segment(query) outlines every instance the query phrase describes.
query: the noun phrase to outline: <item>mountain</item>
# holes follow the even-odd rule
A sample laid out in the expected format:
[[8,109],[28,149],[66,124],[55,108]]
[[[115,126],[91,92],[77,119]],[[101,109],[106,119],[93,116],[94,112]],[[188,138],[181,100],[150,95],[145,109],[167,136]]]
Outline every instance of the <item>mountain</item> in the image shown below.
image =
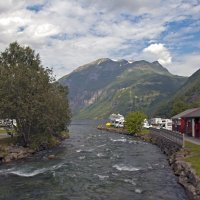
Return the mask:
[[199,69],[192,75],[188,78],[188,79],[171,98],[166,101],[160,106],[156,112],[157,115],[164,116],[168,116],[170,117],[179,113],[187,109],[191,108],[200,107],[200,69]]
[[100,118],[105,118],[112,113],[117,113],[126,114],[131,111],[141,110],[151,115],[161,102],[172,94],[185,82],[187,78],[173,75],[165,68],[156,61],[152,63],[143,60],[139,61],[132,61],[122,60],[114,61],[108,58],[103,58],[80,67],[71,73],[61,78],[59,81],[62,85],[69,87],[69,91],[71,107],[75,118],[93,119]]

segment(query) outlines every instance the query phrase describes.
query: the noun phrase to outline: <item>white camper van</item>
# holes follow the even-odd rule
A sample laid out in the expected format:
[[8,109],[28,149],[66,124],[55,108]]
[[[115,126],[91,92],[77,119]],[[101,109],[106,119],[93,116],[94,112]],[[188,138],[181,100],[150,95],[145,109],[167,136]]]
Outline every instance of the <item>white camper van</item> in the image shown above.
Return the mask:
[[152,127],[152,124],[151,126],[146,118],[143,123],[143,127],[148,129],[148,128]]
[[117,114],[112,114],[109,118],[111,122],[111,124],[115,127],[119,128],[123,128],[124,126],[124,124],[125,120],[123,115]]
[[170,119],[162,119],[162,122],[160,126],[161,126],[161,128],[169,130],[172,130],[172,120]]

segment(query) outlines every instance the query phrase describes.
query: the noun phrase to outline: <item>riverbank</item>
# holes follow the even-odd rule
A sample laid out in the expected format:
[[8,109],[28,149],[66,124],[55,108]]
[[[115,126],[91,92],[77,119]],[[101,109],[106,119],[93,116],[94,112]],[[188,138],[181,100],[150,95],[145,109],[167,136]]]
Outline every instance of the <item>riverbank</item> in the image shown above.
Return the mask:
[[145,136],[141,135],[141,139],[148,141],[158,146],[165,155],[166,153],[169,163],[169,164],[173,170],[175,175],[178,177],[178,183],[182,185],[187,193],[190,200],[200,200],[200,179],[196,172],[190,163],[186,160],[192,156],[192,151],[189,147],[189,143],[186,143],[186,144],[185,148],[180,148],[179,146],[172,142],[162,137],[156,137],[150,133],[150,134]]
[[127,130],[126,130],[123,128],[108,127],[106,127],[102,125],[98,125],[97,128],[97,129],[106,131],[111,132],[113,132],[121,134],[130,135]]
[[[189,146],[192,146],[188,143],[187,143],[185,148],[182,148],[174,143],[162,137],[156,137],[150,133],[148,134],[136,134],[137,139],[138,137],[144,141],[149,142],[158,146],[165,155],[166,153],[169,164],[173,170],[175,175],[178,177],[178,183],[182,185],[187,193],[190,200],[200,200],[200,179],[196,172],[192,167],[191,163],[190,163],[186,161],[192,157],[192,152]],[[127,135],[129,133],[124,129],[120,129],[112,127],[112,128],[108,127],[98,126],[97,129],[112,132],[114,132]]]
[[11,146],[8,146],[0,147],[0,163],[6,163],[16,160],[22,159],[28,157],[32,155],[37,151],[34,150],[29,148],[25,148],[21,146],[9,145]]
[[[25,199],[23,198],[42,200],[46,199],[50,200],[73,199],[106,199],[110,200],[123,199],[158,200],[162,199],[169,200],[188,200],[184,190],[176,181],[176,179],[165,157],[156,146],[140,141],[136,141],[129,136],[101,131],[97,130],[95,123],[86,125],[87,124],[72,125],[69,127],[70,133],[70,139],[64,141],[61,146],[50,150],[37,153],[29,159],[22,161],[5,164],[0,166],[0,182],[2,182],[0,189],[0,200],[6,200],[17,199]],[[53,160],[47,159],[50,154],[57,157]]]
[[[56,143],[54,140],[54,143],[48,145],[47,143],[39,148],[34,148],[24,147],[16,144],[15,138],[7,137],[1,138],[0,141],[0,164],[7,163],[18,160],[26,158],[31,156],[37,152],[48,149],[52,148],[61,144],[62,141],[70,137],[68,133],[67,134],[63,134],[62,137],[58,138],[57,137]],[[48,159],[52,159],[54,156],[55,155],[51,155]]]
[[178,181],[185,189],[189,197],[189,199],[194,200],[200,200],[200,179],[196,172],[192,167],[190,163],[186,162],[185,160],[190,157],[191,153],[187,148],[186,149],[182,149],[169,157],[169,162],[176,176],[178,176]]

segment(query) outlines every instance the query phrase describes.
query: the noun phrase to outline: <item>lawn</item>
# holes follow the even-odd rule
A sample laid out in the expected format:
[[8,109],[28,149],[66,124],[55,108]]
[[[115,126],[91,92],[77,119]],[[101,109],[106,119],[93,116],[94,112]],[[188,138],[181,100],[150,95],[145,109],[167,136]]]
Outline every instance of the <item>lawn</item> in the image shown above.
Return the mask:
[[190,162],[193,168],[196,172],[196,173],[200,178],[200,145],[194,144],[189,142],[185,142],[185,147],[190,150],[191,154],[192,155],[186,158],[185,157],[185,161],[189,162],[189,164]]
[[[0,130],[0,134],[7,134],[8,132],[14,134],[15,132],[15,130],[14,129],[8,130],[6,130],[2,128]],[[10,135],[10,134],[9,133],[9,135]]]
[[5,129],[0,129],[0,134],[2,134],[7,133]]

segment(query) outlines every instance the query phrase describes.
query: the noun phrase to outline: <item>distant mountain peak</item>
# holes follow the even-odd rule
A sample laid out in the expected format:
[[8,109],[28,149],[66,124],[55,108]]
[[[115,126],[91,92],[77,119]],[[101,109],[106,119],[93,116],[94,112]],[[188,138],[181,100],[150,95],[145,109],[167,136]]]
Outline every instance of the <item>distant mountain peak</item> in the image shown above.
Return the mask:
[[111,59],[107,58],[102,58],[98,59],[95,61],[93,62],[102,62],[113,61]]
[[135,62],[134,60],[128,60],[128,63],[131,64]]
[[160,61],[156,61],[152,62],[152,64],[161,65],[159,62]]
[[171,74],[172,75],[168,70],[168,69],[162,66],[159,62],[160,61],[155,61],[151,63],[153,67],[157,70],[161,71],[165,73]]
[[[125,115],[131,111],[142,110],[150,114],[161,101],[172,94],[177,88],[185,82],[185,78],[172,75],[156,61],[152,63],[144,60],[136,61],[127,60],[123,59],[119,60],[114,60],[107,58],[101,58],[80,67],[67,76],[63,77],[59,81],[61,84],[69,87],[70,103],[72,110],[76,118],[103,118],[114,112],[119,112]],[[134,98],[136,95],[138,98]]]
[[112,63],[112,60],[108,58],[102,58],[98,59],[92,62],[81,66],[74,70],[73,72],[76,72],[81,71],[88,68],[88,67],[96,65],[99,65],[103,63],[110,62],[111,61]]
[[117,62],[126,62],[130,64],[131,64],[136,61],[132,60],[129,60],[123,59],[111,59],[112,61]]
[[116,61],[119,62],[125,62],[123,61],[127,62],[128,62],[128,61],[124,59],[120,59]]

